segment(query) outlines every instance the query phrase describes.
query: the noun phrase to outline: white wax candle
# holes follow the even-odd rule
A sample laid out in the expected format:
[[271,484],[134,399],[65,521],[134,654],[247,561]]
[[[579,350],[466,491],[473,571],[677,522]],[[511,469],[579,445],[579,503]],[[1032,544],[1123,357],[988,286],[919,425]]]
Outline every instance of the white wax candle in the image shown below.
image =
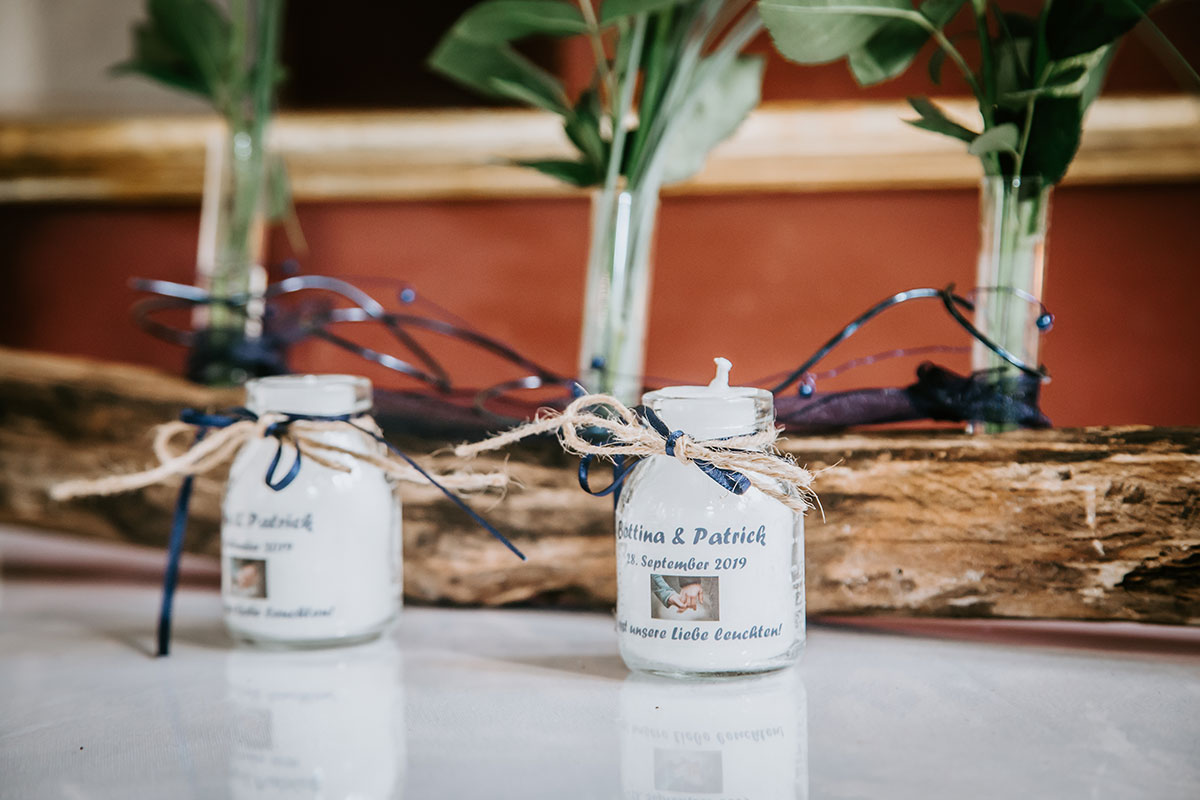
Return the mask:
[[[293,482],[278,492],[267,486],[264,480],[279,444],[275,438],[250,440],[239,452],[231,468],[223,506],[222,541],[223,597],[227,627],[239,638],[278,644],[334,644],[376,637],[396,615],[400,593],[400,507],[388,481],[380,469],[344,453],[322,452],[322,456],[348,469],[341,473],[306,458]],[[334,416],[343,414],[364,415],[370,410],[370,384],[363,377],[322,375],[267,378],[248,385],[249,407],[257,413],[286,413]],[[329,444],[356,452],[377,452],[379,444],[348,426],[308,434]],[[274,478],[285,476],[295,457],[295,449],[286,444]],[[358,416],[359,424],[370,425],[369,417]]]
[[[617,508],[618,630],[621,655],[632,668],[678,675],[733,674],[767,671],[793,663],[804,641],[803,518],[753,487],[740,496],[728,491],[694,465],[666,456],[654,456],[640,463],[627,479]],[[754,433],[773,425],[770,394],[760,389],[727,386],[728,362],[719,361],[717,379],[707,387],[672,387],[647,394],[644,400],[673,430],[680,429],[697,440]]]
[[760,408],[756,402],[762,390],[746,387],[729,387],[728,378],[732,365],[727,359],[718,357],[714,361],[717,367],[717,375],[707,386],[682,386],[670,387],[650,394],[659,396],[655,405],[657,413],[672,430],[684,430],[693,440],[716,439],[755,433]]

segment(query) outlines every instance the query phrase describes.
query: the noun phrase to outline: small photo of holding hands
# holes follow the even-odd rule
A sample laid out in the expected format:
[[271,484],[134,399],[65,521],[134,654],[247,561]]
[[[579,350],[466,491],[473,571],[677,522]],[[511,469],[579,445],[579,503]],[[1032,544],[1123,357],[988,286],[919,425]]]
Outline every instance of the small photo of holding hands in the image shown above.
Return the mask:
[[650,574],[651,614],[652,618],[665,620],[710,621],[719,621],[719,578],[714,576],[683,576]]

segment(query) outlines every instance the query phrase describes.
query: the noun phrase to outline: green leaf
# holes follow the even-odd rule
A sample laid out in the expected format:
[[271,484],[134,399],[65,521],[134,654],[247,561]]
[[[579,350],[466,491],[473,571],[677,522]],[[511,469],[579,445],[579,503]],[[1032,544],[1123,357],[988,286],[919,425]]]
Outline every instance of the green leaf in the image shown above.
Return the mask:
[[651,13],[663,10],[690,1],[688,0],[604,0],[600,8],[599,23],[602,27],[613,23],[620,19],[643,13]]
[[1079,146],[1083,116],[1080,97],[1045,97],[1036,102],[1026,150],[1021,172],[1023,176],[1038,176],[1050,184],[1057,184],[1065,174]]
[[904,19],[914,20],[919,16],[906,0],[759,0],[759,12],[773,39],[776,48],[786,59],[803,64],[821,64],[838,60],[865,46],[870,39],[891,20]]
[[193,66],[202,79],[210,97],[219,98],[228,83],[232,66],[232,33],[230,21],[219,8],[209,0],[148,0],[147,8],[152,26],[161,42]]
[[528,85],[509,79],[492,76],[486,79],[487,87],[494,91],[494,96],[505,98],[566,116],[571,112],[566,103],[565,95],[561,97],[545,95],[538,90],[536,86]]
[[913,126],[952,137],[971,144],[980,134],[950,120],[942,110],[926,97],[908,97],[908,102],[921,117],[917,120],[904,120]]
[[999,98],[1000,105],[1009,105],[1023,102],[1032,97],[1053,96],[1061,97],[1080,94],[1086,82],[1082,80],[1088,72],[1087,68],[1081,65],[1074,65],[1053,73],[1044,85],[1039,88],[1006,93]]
[[130,59],[112,66],[109,70],[114,74],[138,74],[169,87],[195,94],[210,100],[214,99],[211,94],[205,78],[195,66],[164,43],[149,23],[141,23],[134,27],[134,52]]
[[600,125],[603,112],[598,92],[592,87],[582,93],[571,113],[565,120],[564,129],[569,139],[573,142],[583,155],[585,160],[591,164],[600,172],[607,161],[608,146],[602,138]]
[[1085,113],[1100,92],[1110,66],[1117,50],[1116,45],[1109,45],[1096,52],[1096,59],[1088,70],[1083,82],[1083,87],[1080,92],[1080,107],[1081,113]]
[[[941,72],[948,55],[945,49],[938,47],[931,53],[927,69],[931,81],[936,85],[941,85]],[[947,38],[953,44],[963,40],[972,40],[978,38],[978,32],[972,29],[961,31]]]
[[558,80],[505,44],[481,42],[457,35],[453,28],[439,43],[427,62],[431,69],[456,82],[489,97],[525,102],[566,116],[570,111],[564,89]]
[[[1024,106],[1030,98],[1047,97],[1063,97],[1078,96],[1084,93],[1093,83],[1089,76],[1106,58],[1110,58],[1114,48],[1110,47],[1062,60],[1050,62],[1047,66],[1049,71],[1047,77],[1041,86],[1033,88],[1002,92],[998,98],[999,106],[1013,108]],[[1108,69],[1106,62],[1102,70]]]
[[[889,20],[860,48],[850,53],[849,64],[851,71],[859,85],[865,86],[891,79],[903,73],[911,64],[930,37],[928,31],[916,22],[900,19]],[[919,11],[935,28],[942,29],[955,15],[967,0],[926,0],[920,7]],[[946,54],[939,47],[937,53]]]
[[674,119],[662,144],[666,149],[662,178],[664,183],[683,180],[698,172],[703,166],[709,152],[718,144],[730,136],[759,102],[765,61],[764,57],[743,55],[728,61],[724,67],[712,57],[701,64],[690,95]]
[[931,55],[927,67],[927,71],[931,81],[935,85],[941,85],[941,71],[947,56],[946,50],[938,47]]
[[989,153],[1002,152],[1016,153],[1019,141],[1019,129],[1015,123],[1008,122],[993,127],[986,130],[972,141],[968,146],[968,153],[975,156],[981,156]]
[[601,183],[604,178],[603,172],[597,171],[590,163],[562,160],[528,160],[512,162],[517,165],[534,169],[554,178],[579,187],[586,187]]
[[1092,51],[1116,41],[1135,26],[1155,4],[1158,0],[1054,0],[1047,13],[1045,31],[1048,52],[1051,60],[1060,60]]
[[502,43],[514,41],[534,35],[568,36],[587,32],[587,26],[577,5],[559,0],[487,0],[469,9],[460,17],[451,30],[455,35],[481,42]]
[[565,91],[559,80],[513,49],[510,42],[533,35],[565,36],[585,32],[587,27],[577,6],[556,0],[486,0],[464,13],[441,39],[426,63],[432,70],[466,87],[492,98],[513,100],[568,116],[571,112]]
[[1030,61],[1033,55],[1034,42],[1032,37],[1014,35],[1013,38],[1001,39],[993,42],[993,57],[995,65],[995,78],[997,93],[997,104],[1003,107],[1019,108],[1026,103],[1021,94],[1032,89]]
[[113,66],[111,70],[114,74],[136,73],[165,85],[204,97],[218,107],[231,92],[232,38],[230,23],[219,8],[207,0],[149,0],[147,4],[147,19],[134,26],[133,33],[133,53],[129,60]]

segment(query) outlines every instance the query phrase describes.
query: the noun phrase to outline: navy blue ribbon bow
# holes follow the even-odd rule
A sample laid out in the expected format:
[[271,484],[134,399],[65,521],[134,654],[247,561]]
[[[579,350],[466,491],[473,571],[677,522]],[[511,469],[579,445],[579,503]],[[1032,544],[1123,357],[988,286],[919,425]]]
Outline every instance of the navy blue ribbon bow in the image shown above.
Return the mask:
[[[580,461],[578,477],[581,489],[594,496],[605,496],[614,493],[614,503],[619,498],[620,490],[626,477],[636,464],[636,459],[620,455],[613,456],[613,477],[611,483],[603,489],[593,490],[590,485],[589,477],[590,469],[595,459],[594,454],[585,454]],[[744,494],[751,486],[749,479],[739,471],[718,467],[707,460],[695,459],[691,462],[724,489],[738,495]],[[686,433],[681,430],[671,430],[651,408],[639,405],[631,409],[641,419],[665,439],[665,455],[674,456],[677,442]],[[611,440],[610,434],[604,432],[598,439],[603,443]]]
[[[288,487],[300,473],[302,458],[298,446],[290,467],[282,477],[275,477],[283,457],[284,437],[291,424],[298,421],[342,422],[385,446],[390,453],[406,462],[478,524],[520,558],[526,560],[524,554],[505,536],[406,454],[387,441],[383,436],[352,421],[351,415],[317,415],[288,414],[266,427],[264,435],[276,438],[278,445],[264,479],[266,486],[275,491],[281,491]],[[173,601],[178,582],[179,570],[194,480],[194,476],[187,475],[182,482],[174,510],[157,632],[157,656],[169,655]],[[243,420],[257,421],[258,417],[251,411],[240,407],[216,414],[187,409],[181,415],[181,420],[197,427],[193,446],[202,440],[212,429],[224,428]]]

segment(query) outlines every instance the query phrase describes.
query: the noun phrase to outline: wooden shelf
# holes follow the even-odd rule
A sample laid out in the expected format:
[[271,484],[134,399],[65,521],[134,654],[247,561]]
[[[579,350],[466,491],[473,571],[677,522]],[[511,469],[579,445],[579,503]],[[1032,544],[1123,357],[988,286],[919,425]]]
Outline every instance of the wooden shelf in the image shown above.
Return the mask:
[[[572,157],[556,117],[541,112],[517,110],[447,110],[405,112],[280,114],[271,137],[288,164],[298,201],[454,199],[567,196],[578,192],[530,170],[505,163],[514,158]],[[902,121],[913,113],[901,102],[768,104],[753,113],[735,136],[716,149],[702,174],[667,191],[672,194],[739,192],[785,192],[970,187],[978,181],[979,165],[957,142],[912,128]],[[0,121],[0,202],[57,201],[192,201],[200,196],[206,142],[220,133],[216,118],[201,116],[129,116],[86,120],[8,119]],[[1092,109],[1068,184],[1193,181],[1200,179],[1200,99],[1177,95],[1101,98]],[[951,114],[969,123],[975,111],[969,99],[942,100]]]

